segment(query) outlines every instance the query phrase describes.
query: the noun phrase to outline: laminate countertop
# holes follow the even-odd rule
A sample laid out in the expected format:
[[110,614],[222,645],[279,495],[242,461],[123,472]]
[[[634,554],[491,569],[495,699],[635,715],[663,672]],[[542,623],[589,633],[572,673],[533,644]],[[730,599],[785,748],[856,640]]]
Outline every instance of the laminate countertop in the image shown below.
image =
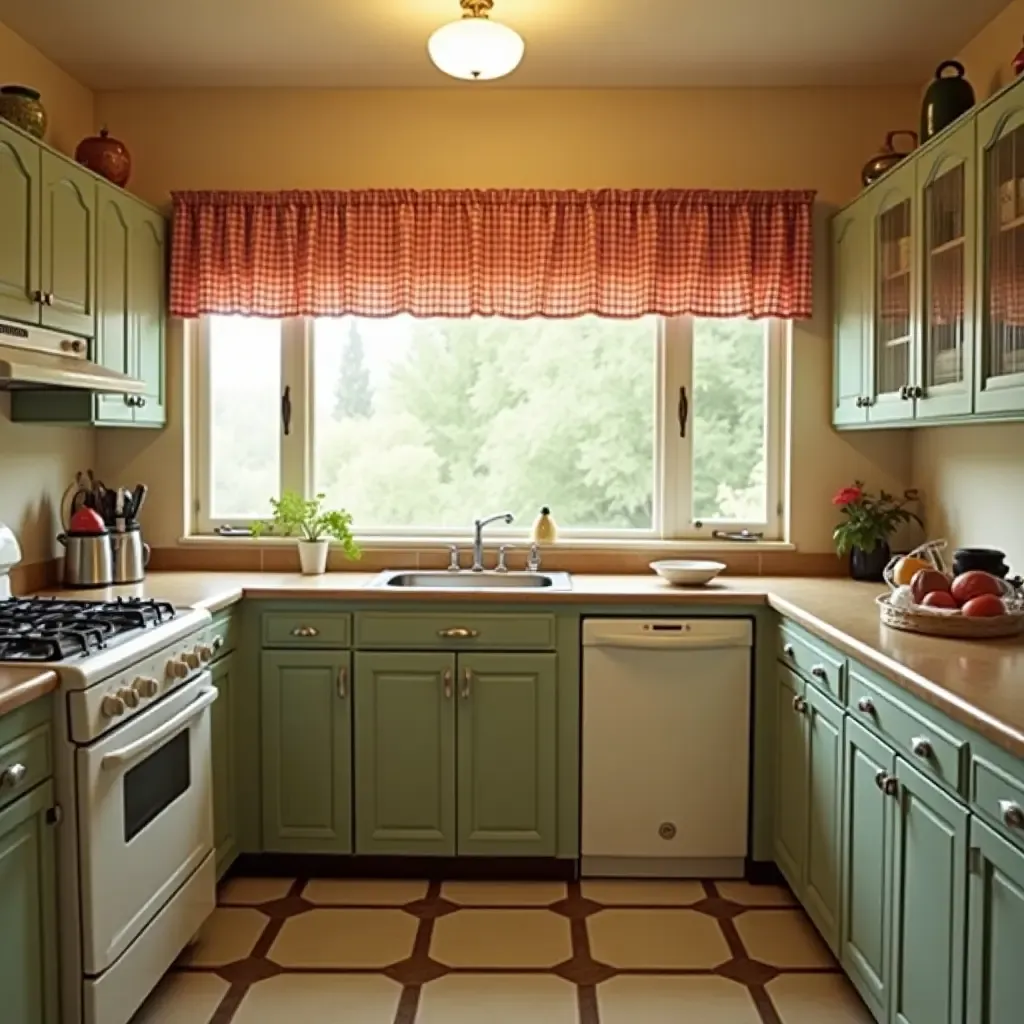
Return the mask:
[[53,691],[58,686],[58,678],[56,672],[42,669],[9,665],[0,665],[0,716],[1,716]]
[[1024,760],[1024,640],[972,641],[934,638],[895,631],[880,624],[875,599],[884,587],[835,578],[777,577],[723,577],[703,589],[672,588],[653,575],[573,575],[571,591],[524,593],[465,591],[423,592],[367,587],[375,573],[337,572],[311,577],[285,573],[159,572],[150,574],[144,584],[84,592],[55,592],[64,597],[112,598],[118,596],[154,597],[183,606],[198,606],[216,612],[244,598],[338,600],[394,604],[430,602],[485,604],[621,605],[624,615],[634,606],[663,607],[684,613],[686,606],[770,606],[906,690]]

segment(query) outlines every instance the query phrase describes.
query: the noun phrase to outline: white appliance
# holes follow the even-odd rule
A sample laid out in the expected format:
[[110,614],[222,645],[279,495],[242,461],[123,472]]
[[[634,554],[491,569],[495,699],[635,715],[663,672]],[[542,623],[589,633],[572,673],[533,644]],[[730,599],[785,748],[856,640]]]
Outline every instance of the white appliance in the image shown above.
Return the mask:
[[751,725],[752,625],[745,619],[587,619],[583,624],[581,869],[584,876],[687,877],[742,877],[748,850],[749,781]]

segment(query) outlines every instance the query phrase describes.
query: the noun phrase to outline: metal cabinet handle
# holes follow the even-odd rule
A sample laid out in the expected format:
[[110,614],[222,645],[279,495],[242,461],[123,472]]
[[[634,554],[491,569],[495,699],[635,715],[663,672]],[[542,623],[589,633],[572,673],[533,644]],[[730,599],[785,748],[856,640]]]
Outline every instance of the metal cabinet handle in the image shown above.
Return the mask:
[[911,741],[911,748],[914,755],[926,759],[930,759],[933,755],[934,751],[931,743],[926,737],[914,737]]
[[792,698],[792,706],[794,711],[802,714],[806,713],[808,706],[806,699],[801,696],[797,695]]
[[864,697],[858,700],[857,705],[857,709],[861,712],[867,714],[875,714],[875,706],[873,702],[870,698]]
[[898,792],[899,785],[898,780],[894,777],[889,775],[883,770],[879,770],[875,776],[875,782],[878,788],[887,796],[895,796]]
[[793,645],[788,643],[783,646],[783,653],[786,657],[793,658],[795,654],[795,649]]
[[461,695],[462,699],[467,699],[470,697],[470,693],[472,680],[472,669],[466,668],[463,675],[463,683],[461,691]]
[[313,638],[319,636],[319,631],[317,628],[310,626],[301,626],[292,628],[291,635],[298,638]]
[[347,695],[347,684],[348,672],[347,667],[343,666],[339,668],[337,683],[337,690],[339,698],[345,699]]
[[141,408],[145,407],[146,403],[146,397],[138,396],[136,400],[136,407]]
[[445,669],[442,676],[443,684],[443,694],[446,699],[450,699],[452,696],[452,683],[453,681],[451,669]]
[[827,670],[822,664],[816,664],[811,669],[811,675],[822,680],[827,680]]
[[1024,830],[1024,808],[1018,803],[1011,801],[1000,801],[1000,810],[1003,823],[1008,827],[1013,829]]
[[20,785],[27,773],[27,768],[22,764],[16,763],[5,769],[0,775],[0,787],[13,789]]
[[41,305],[45,304],[45,293],[38,289],[32,292],[32,301],[37,304]]
[[857,396],[855,402],[856,408],[864,408],[864,396]]
[[450,627],[450,628],[438,630],[437,634],[440,638],[447,639],[470,639],[479,636],[479,631],[471,628],[461,627]]

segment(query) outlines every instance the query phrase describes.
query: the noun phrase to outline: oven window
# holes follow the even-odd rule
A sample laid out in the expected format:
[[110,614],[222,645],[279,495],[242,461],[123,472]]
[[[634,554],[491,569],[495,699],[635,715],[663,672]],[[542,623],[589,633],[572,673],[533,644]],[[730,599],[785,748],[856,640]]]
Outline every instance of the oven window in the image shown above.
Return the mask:
[[190,730],[186,729],[126,773],[123,784],[124,798],[125,842],[129,842],[175,800],[188,789],[190,782]]

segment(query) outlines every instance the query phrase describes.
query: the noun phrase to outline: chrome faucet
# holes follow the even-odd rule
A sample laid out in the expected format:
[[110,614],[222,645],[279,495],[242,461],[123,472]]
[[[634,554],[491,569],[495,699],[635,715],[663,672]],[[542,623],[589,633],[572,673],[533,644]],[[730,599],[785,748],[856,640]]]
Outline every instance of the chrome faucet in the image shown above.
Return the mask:
[[484,527],[493,522],[501,520],[510,525],[514,520],[514,514],[506,512],[479,519],[475,519],[474,524],[473,559],[471,571],[480,572],[484,571],[483,560],[483,547],[482,532]]

